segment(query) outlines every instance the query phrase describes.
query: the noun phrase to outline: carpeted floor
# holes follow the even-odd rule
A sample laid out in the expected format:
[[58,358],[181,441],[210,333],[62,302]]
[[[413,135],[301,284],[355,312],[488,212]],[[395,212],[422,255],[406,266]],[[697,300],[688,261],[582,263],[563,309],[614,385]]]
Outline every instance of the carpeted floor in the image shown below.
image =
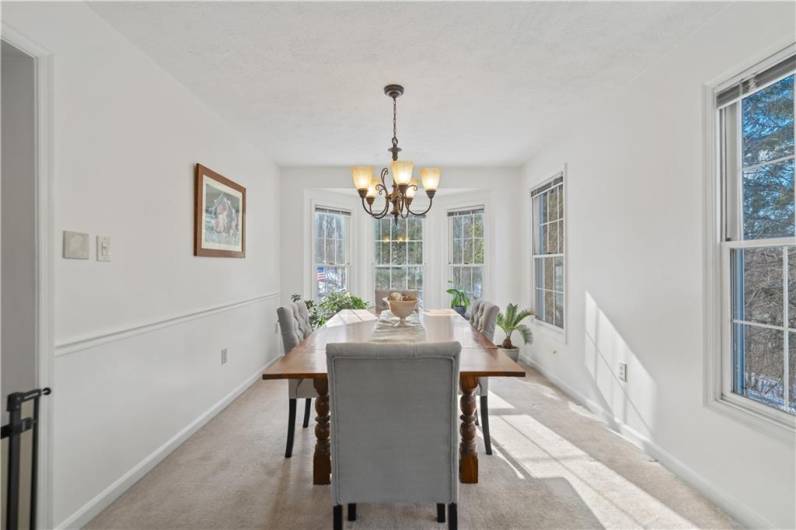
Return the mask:
[[[551,529],[628,528],[736,528],[737,524],[709,501],[580,408],[531,368],[526,378],[491,380],[491,428],[495,455],[487,457],[479,440],[480,484],[460,486],[459,520],[460,528],[495,529],[526,528]],[[314,435],[312,427],[302,430],[299,417],[293,458],[283,458],[287,415],[286,382],[261,380],[163,461],[87,526],[94,529],[211,529],[302,529],[331,528],[332,519],[329,486],[311,486],[311,469]],[[358,505],[358,522],[345,522],[345,528],[444,529],[446,525],[436,523],[434,505],[382,506]]]

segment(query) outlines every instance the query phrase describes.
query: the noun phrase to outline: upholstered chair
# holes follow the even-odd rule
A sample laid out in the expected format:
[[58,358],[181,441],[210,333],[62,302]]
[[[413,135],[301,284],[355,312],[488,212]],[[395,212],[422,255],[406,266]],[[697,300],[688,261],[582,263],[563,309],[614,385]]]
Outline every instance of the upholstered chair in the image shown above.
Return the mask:
[[418,290],[395,290],[375,289],[375,309],[377,314],[381,314],[381,312],[389,308],[385,302],[384,303],[384,298],[387,298],[391,292],[400,292],[404,296],[411,295],[417,298],[418,296]]
[[[493,342],[499,306],[486,301],[478,300],[473,303],[473,305],[469,320],[472,326],[492,342]],[[477,391],[480,398],[481,427],[484,439],[486,454],[492,455],[491,440],[489,429],[488,406],[488,388],[489,378],[485,377],[480,377]]]
[[[304,301],[296,301],[277,309],[278,320],[284,347],[284,354],[287,355],[291,350],[312,333],[313,329],[310,323],[309,312]],[[308,428],[312,401],[317,396],[312,379],[289,379],[289,411],[287,445],[286,446],[285,457],[290,458],[292,454],[295,427],[297,399],[305,399],[305,405],[303,427]]]
[[461,345],[457,342],[411,344],[341,343],[327,345],[327,356],[331,425],[332,496],[334,529],[342,530],[342,506],[348,504],[348,521],[356,520],[356,503],[419,503],[437,504],[437,522],[445,522],[445,507],[447,503],[449,528],[457,528],[458,464],[458,447],[457,402]]

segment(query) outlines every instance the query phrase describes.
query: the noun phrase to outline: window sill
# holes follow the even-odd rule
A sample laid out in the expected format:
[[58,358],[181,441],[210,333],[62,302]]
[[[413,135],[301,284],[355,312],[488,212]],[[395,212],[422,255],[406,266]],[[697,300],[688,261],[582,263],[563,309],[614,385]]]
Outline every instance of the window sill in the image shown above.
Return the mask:
[[739,402],[722,397],[711,397],[706,405],[710,410],[728,417],[743,424],[752,429],[780,439],[792,444],[796,433],[796,417],[779,418],[772,415],[763,413]]

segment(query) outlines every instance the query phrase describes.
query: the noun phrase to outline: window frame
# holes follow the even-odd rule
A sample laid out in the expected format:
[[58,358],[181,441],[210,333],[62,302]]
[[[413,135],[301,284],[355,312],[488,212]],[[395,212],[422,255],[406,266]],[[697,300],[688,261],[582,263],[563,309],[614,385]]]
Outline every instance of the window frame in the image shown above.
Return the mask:
[[[445,281],[442,292],[444,300],[447,291],[453,279],[453,267],[467,267],[471,269],[475,267],[481,267],[481,295],[480,300],[486,299],[487,295],[488,256],[489,240],[487,236],[488,232],[488,217],[486,205],[482,204],[472,204],[474,205],[452,207],[447,209],[445,213],[445,227],[447,255],[444,265],[446,269],[444,275]],[[482,223],[483,229],[481,239],[483,243],[483,262],[479,264],[472,263],[470,264],[453,264],[453,258],[454,252],[453,250],[452,217],[456,215],[462,215],[466,213],[480,212],[482,216]]]
[[[738,67],[736,75],[704,84],[703,88],[704,128],[704,169],[705,175],[704,216],[704,249],[703,290],[705,331],[704,336],[704,384],[703,401],[706,406],[752,427],[776,436],[791,438],[796,430],[796,416],[732,392],[733,366],[731,253],[736,249],[789,246],[796,245],[796,237],[790,237],[753,240],[727,240],[728,223],[725,186],[729,181],[725,178],[722,154],[722,126],[717,98],[720,92],[781,62],[796,53],[796,44],[792,44],[776,52]],[[760,90],[787,76],[782,76],[756,88]],[[788,370],[784,368],[784,386],[788,386]],[[734,179],[733,184],[742,185],[742,179]],[[740,222],[738,218],[729,220],[734,224]],[[738,144],[740,145],[740,127],[738,127]],[[732,230],[740,230],[736,225]],[[788,297],[783,296],[784,304]]]
[[[410,267],[420,267],[421,269],[423,286],[419,293],[419,297],[424,300],[428,293],[427,256],[427,246],[426,248],[428,215],[419,216],[421,223],[421,236],[420,245],[423,258],[421,264],[411,264],[395,265],[391,263],[389,266],[376,263],[376,251],[375,247],[377,242],[384,242],[375,238],[375,227],[382,221],[389,221],[392,227],[394,222],[391,216],[381,219],[372,219],[368,239],[369,250],[371,257],[370,276],[373,294],[377,288],[377,268],[393,268],[401,267],[406,269]],[[411,240],[407,239],[406,243],[413,242],[417,244],[418,240]],[[390,244],[393,242],[391,230]],[[408,218],[400,220],[408,222]],[[408,257],[408,246],[407,248],[407,259]],[[407,287],[406,290],[413,290]]]
[[566,344],[568,335],[569,285],[568,262],[568,254],[567,249],[569,244],[568,223],[567,176],[567,168],[566,163],[562,169],[531,187],[528,194],[530,216],[529,225],[530,231],[529,235],[530,289],[530,306],[536,315],[538,315],[538,309],[536,301],[536,265],[537,257],[534,242],[537,211],[534,207],[534,196],[537,191],[548,186],[557,179],[561,179],[562,220],[564,239],[564,245],[561,253],[554,255],[562,257],[563,263],[563,292],[564,308],[562,316],[562,327],[546,322],[535,315],[533,322],[540,327],[550,331],[559,336],[562,341]]
[[[314,202],[311,204],[310,217],[310,277],[311,299],[315,301],[319,301],[318,285],[316,274],[318,265],[322,265],[317,260],[315,245],[317,235],[315,217],[316,213],[320,210],[326,211],[332,213],[337,212],[347,216],[346,239],[344,246],[346,250],[347,260],[345,264],[346,284],[343,290],[350,291],[353,279],[352,280],[353,228],[354,222],[353,217],[353,213],[350,209],[332,205],[327,205],[323,203]],[[334,267],[340,267],[340,264],[335,264]]]

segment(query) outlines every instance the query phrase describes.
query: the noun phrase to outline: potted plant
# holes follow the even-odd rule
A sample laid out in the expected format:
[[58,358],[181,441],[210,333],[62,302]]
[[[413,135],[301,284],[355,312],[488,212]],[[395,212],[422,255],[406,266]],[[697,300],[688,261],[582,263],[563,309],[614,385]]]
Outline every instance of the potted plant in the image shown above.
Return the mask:
[[499,313],[497,317],[497,324],[504,332],[506,336],[501,347],[512,360],[517,361],[519,354],[519,348],[515,347],[511,340],[512,333],[516,331],[520,333],[525,344],[529,343],[532,339],[532,333],[529,327],[521,322],[525,319],[534,315],[529,309],[518,311],[518,305],[509,303],[507,306],[505,313]]
[[[305,300],[310,316],[310,322],[314,329],[322,326],[331,318],[341,310],[346,309],[367,309],[368,305],[363,299],[345,291],[329,293],[318,304],[311,300]],[[295,294],[290,297],[294,302],[301,299],[300,295]]]
[[470,305],[470,301],[465,291],[461,289],[453,288],[449,288],[446,292],[452,296],[451,303],[451,308],[464,317],[466,312],[466,308]]

